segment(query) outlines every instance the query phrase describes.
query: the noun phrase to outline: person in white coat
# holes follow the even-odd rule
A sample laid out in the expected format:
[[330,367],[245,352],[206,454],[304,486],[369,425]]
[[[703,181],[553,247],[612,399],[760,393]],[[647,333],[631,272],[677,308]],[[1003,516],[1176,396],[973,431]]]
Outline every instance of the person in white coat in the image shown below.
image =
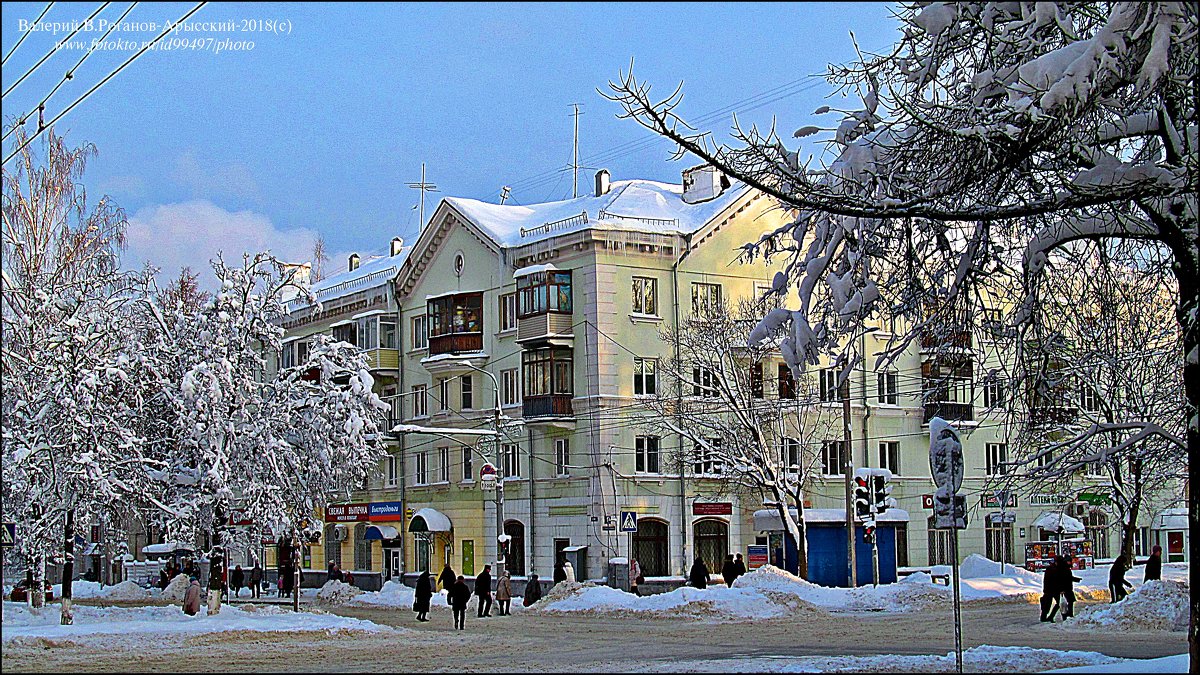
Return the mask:
[[574,573],[573,565],[567,560],[564,564],[564,569],[566,577],[565,581],[572,583],[576,582],[575,571]]
[[641,566],[636,559],[631,559],[631,563],[629,572],[630,584],[630,589],[633,594],[640,596],[639,584],[643,581]]

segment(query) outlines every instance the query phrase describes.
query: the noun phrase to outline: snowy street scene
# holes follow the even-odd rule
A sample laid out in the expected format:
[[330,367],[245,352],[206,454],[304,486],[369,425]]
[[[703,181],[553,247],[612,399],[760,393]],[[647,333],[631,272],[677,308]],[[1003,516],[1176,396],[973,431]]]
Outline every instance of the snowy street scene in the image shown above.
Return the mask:
[[1200,673],[1200,480],[1200,226],[1198,214],[1200,9],[1183,2],[422,3],[4,2],[0,28],[3,152],[0,252],[0,672],[695,672]]

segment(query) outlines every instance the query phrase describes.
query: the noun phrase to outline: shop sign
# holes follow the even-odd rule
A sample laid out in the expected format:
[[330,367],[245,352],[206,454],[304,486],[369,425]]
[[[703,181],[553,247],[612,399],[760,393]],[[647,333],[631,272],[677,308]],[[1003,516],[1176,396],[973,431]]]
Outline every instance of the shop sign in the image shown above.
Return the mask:
[[1111,500],[1108,495],[1090,492],[1083,492],[1078,495],[1078,500],[1093,506],[1106,506],[1111,504]]
[[1005,505],[1001,506],[998,493],[992,493],[982,494],[980,498],[980,503],[982,508],[990,509],[997,508],[1016,508],[1018,505],[1018,495],[1012,492],[1002,491],[1006,493]]
[[346,522],[367,521],[369,518],[369,503],[357,503],[351,504],[330,505],[326,507],[325,514],[325,522]]
[[1051,494],[1031,494],[1029,498],[1029,505],[1035,507],[1057,506],[1073,502],[1074,500],[1070,497],[1065,495]]
[[723,515],[732,515],[732,504],[729,502],[693,502],[692,509],[693,515],[700,516]]
[[401,502],[395,501],[389,502],[374,502],[369,505],[369,519],[373,522],[377,522],[400,521],[402,511],[401,506]]
[[752,570],[763,566],[768,563],[768,545],[749,545],[747,548],[747,567]]
[[933,494],[921,494],[922,504],[922,508],[932,510],[934,506]]

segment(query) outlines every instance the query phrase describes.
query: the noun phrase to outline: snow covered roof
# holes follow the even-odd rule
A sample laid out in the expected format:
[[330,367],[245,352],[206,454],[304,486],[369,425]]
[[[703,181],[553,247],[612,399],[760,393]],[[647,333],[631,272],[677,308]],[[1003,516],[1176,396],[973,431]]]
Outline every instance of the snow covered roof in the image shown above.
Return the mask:
[[1074,533],[1081,533],[1085,531],[1085,527],[1082,522],[1070,516],[1056,512],[1043,512],[1034,523],[1034,526],[1047,530]]
[[[409,524],[409,532],[447,532],[452,530],[452,525],[450,519],[443,513],[435,509],[426,507],[419,510],[415,513]],[[422,522],[417,524],[418,519]]]
[[391,430],[392,433],[448,434],[453,435],[495,436],[499,434],[494,430],[478,428],[428,427],[410,424],[400,424],[395,426]]
[[154,544],[148,545],[142,548],[142,554],[161,554],[170,553],[179,550],[192,551],[191,547],[185,545],[180,542],[175,541],[158,544]]
[[716,198],[702,203],[688,204],[682,200],[683,186],[646,180],[614,181],[609,192],[599,197],[590,195],[562,201],[527,205],[499,205],[466,198],[448,197],[443,200],[490,235],[504,247],[518,246],[566,233],[592,228],[673,234],[685,234],[697,231],[745,193],[748,187],[738,181]]
[[[322,302],[354,293],[369,288],[385,285],[393,279],[413,248],[405,245],[394,257],[384,254],[369,254],[364,256],[356,269],[343,271],[311,284],[308,290]],[[292,311],[308,305],[305,297],[299,297],[289,302],[288,310]]]
[[1188,524],[1187,519],[1188,513],[1186,508],[1169,508],[1161,511],[1154,518],[1152,522],[1152,528],[1159,530],[1184,530],[1188,529]]

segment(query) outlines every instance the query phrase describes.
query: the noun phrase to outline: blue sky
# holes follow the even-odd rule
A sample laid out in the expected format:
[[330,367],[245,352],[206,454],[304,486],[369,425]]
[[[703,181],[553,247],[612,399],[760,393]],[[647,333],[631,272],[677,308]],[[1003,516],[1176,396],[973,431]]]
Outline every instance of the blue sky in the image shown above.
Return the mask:
[[[90,140],[100,149],[84,180],[90,195],[111,194],[132,218],[127,265],[150,259],[170,274],[184,263],[197,267],[217,252],[269,247],[284,258],[306,258],[314,234],[323,233],[332,254],[385,249],[391,237],[415,238],[417,193],[404,185],[419,179],[421,162],[440,191],[429,196],[427,216],[441,194],[497,201],[501,185],[512,185],[514,201],[528,203],[571,197],[571,173],[558,170],[571,162],[572,103],[581,102],[580,138],[580,191],[590,188],[595,167],[609,168],[615,180],[636,177],[676,182],[687,161],[669,162],[669,147],[631,121],[614,118],[620,107],[596,93],[635,59],[635,72],[665,95],[683,80],[685,117],[733,107],[741,120],[769,124],[774,114],[785,137],[797,127],[823,121],[810,115],[831,88],[806,76],[853,57],[852,30],[862,48],[880,48],[894,41],[896,26],[887,3],[782,4],[427,4],[313,5],[213,3],[194,14],[193,22],[236,22],[233,32],[200,31],[180,37],[253,42],[253,49],[219,52],[181,49],[146,53],[68,115],[58,126],[72,144]],[[2,100],[6,122],[36,105],[84,51],[63,49]],[[49,119],[134,52],[98,50],[46,106]],[[32,32],[2,69],[5,90],[64,36]],[[0,34],[5,55],[20,36],[18,20],[32,21],[44,3],[5,3]],[[162,24],[186,14],[191,3],[138,4],[125,20]],[[43,21],[81,20],[99,3],[55,3]],[[241,23],[266,19],[291,26],[288,34],[242,32]],[[158,31],[114,32],[108,40],[150,40]],[[114,2],[100,16],[113,21],[130,5]],[[727,113],[706,127],[723,133],[731,120]],[[97,31],[81,31],[76,40],[100,37]]]

